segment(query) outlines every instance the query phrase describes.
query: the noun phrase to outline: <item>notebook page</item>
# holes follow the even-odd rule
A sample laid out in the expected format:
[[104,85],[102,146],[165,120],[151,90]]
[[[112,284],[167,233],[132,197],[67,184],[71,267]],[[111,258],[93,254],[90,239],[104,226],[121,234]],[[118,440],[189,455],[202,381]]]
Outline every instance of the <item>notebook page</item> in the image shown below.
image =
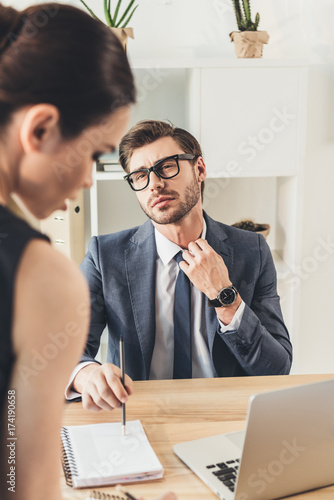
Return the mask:
[[162,476],[163,469],[148,440],[140,421],[127,421],[126,430],[126,435],[122,437],[122,428],[121,423],[108,423],[79,426],[66,426],[76,464],[76,473],[73,477],[73,486],[92,486],[102,484],[111,484],[115,482],[125,482]]

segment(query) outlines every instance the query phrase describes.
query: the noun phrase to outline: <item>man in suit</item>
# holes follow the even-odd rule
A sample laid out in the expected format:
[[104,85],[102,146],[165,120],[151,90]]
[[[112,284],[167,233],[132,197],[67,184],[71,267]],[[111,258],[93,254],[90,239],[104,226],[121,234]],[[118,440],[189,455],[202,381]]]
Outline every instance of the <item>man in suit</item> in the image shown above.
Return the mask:
[[[125,402],[132,391],[132,380],[283,374],[289,374],[292,358],[292,348],[282,316],[276,286],[276,273],[269,247],[262,236],[228,226],[213,220],[201,209],[206,168],[201,149],[196,139],[186,131],[162,122],[144,121],[133,127],[122,140],[120,147],[120,163],[127,174],[126,179],[149,220],[141,226],[113,234],[93,237],[81,268],[89,284],[91,295],[91,324],[89,338],[82,361],[73,374],[72,389],[82,395],[83,406],[92,410],[111,409]],[[108,363],[100,365],[94,359],[99,347],[101,333],[107,324],[109,332]],[[119,361],[119,339],[122,334],[125,344],[127,376],[124,389],[120,381]]]

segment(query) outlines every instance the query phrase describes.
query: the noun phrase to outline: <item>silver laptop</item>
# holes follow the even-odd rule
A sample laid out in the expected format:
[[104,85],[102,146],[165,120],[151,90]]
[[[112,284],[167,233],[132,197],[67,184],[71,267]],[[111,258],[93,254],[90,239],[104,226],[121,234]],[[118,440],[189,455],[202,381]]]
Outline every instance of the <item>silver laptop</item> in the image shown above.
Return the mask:
[[334,483],[334,379],[306,385],[254,395],[250,399],[245,431],[218,435],[207,438],[177,444],[173,447],[176,455],[204,481],[221,500],[270,500],[329,485]]

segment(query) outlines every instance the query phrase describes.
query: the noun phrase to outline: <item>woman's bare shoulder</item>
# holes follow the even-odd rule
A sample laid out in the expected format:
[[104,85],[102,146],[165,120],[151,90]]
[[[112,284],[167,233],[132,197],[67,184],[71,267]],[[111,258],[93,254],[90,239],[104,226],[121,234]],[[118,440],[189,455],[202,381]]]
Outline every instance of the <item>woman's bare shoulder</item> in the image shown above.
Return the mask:
[[[87,327],[89,312],[89,293],[85,279],[76,265],[45,241],[38,239],[33,239],[27,246],[22,256],[15,281],[14,296],[14,322],[13,329],[14,347],[38,342],[38,336],[42,337],[48,331],[55,333],[77,327],[83,330]],[[24,333],[30,332],[30,336]]]

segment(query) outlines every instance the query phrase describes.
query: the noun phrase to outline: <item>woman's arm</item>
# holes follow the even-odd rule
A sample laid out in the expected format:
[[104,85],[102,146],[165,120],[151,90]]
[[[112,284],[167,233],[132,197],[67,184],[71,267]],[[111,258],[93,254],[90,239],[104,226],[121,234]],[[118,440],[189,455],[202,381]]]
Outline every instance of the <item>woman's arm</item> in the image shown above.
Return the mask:
[[[6,487],[1,498],[20,498],[20,500],[60,500],[60,435],[61,419],[64,400],[64,390],[71,372],[78,361],[84,348],[88,329],[90,307],[88,289],[84,278],[76,266],[45,242],[40,240],[33,240],[27,247],[20,263],[15,284],[13,330],[13,341],[16,360],[10,385],[10,389],[15,391],[16,407],[16,429],[15,456],[16,496]],[[7,452],[8,448],[2,442],[2,469],[8,468]]]

